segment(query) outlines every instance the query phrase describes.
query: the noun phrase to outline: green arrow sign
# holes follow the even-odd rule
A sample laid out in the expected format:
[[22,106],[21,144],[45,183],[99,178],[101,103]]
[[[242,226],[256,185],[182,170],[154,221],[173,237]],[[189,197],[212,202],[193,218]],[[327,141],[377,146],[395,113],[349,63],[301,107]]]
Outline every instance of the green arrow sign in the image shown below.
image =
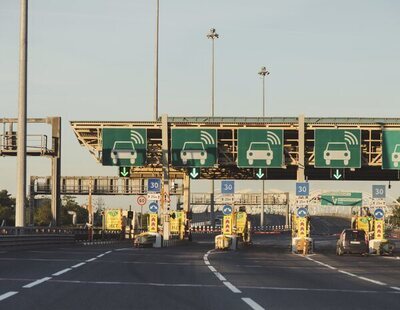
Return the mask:
[[199,168],[195,168],[195,167],[191,169],[189,174],[192,179],[198,179],[200,176],[200,170]]
[[341,179],[342,175],[341,173],[340,175],[339,169],[336,169],[335,174],[334,172],[333,177],[337,180]]
[[238,129],[238,155],[237,166],[243,168],[253,167],[266,168],[280,168],[284,167],[283,146],[284,142],[283,135],[283,130],[279,130],[273,129],[269,130],[265,129]]
[[389,169],[400,170],[400,130],[383,130],[382,133],[382,169]]
[[147,133],[146,129],[140,128],[104,128],[102,132],[102,164],[108,166],[124,166],[128,167],[133,166],[144,166],[146,161],[147,141]]
[[322,194],[321,197],[321,205],[324,206],[334,205],[337,206],[362,206],[362,193],[356,192],[350,192],[348,193],[330,193]]
[[262,179],[265,174],[263,173],[261,168],[259,168],[257,173],[256,174],[257,178]]
[[119,176],[122,177],[130,177],[130,168],[128,167],[119,167]]
[[361,168],[361,131],[357,129],[315,129],[315,168]]
[[176,167],[213,167],[217,162],[217,134],[215,129],[171,129],[171,149],[172,165]]

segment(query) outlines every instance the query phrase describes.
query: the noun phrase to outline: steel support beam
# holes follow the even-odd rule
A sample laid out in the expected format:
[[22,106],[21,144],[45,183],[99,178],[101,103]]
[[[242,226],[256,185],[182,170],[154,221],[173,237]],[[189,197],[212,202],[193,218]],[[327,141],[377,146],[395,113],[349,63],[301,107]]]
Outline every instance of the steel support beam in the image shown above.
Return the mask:
[[51,169],[52,173],[51,184],[51,192],[52,194],[51,201],[52,221],[55,226],[59,226],[61,223],[61,202],[60,191],[61,169],[61,117],[51,117],[50,121],[52,128],[52,149],[56,152],[57,156],[51,158]]
[[298,118],[298,155],[297,176],[297,181],[300,182],[304,182],[305,176],[305,158],[304,154],[305,150],[305,119],[304,115],[300,115]]
[[169,240],[170,233],[169,220],[170,191],[169,184],[169,138],[168,117],[165,113],[161,116],[162,128],[162,172],[163,170],[162,177],[162,184],[163,184],[162,188],[161,211],[163,230],[163,236],[164,240]]

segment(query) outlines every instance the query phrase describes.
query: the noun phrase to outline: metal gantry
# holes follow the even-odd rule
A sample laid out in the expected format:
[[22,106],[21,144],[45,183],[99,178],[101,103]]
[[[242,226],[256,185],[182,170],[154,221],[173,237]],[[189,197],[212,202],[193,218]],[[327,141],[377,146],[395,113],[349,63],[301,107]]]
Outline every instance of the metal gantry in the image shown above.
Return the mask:
[[[361,151],[362,165],[360,169],[342,169],[346,180],[400,180],[399,170],[382,170],[382,129],[400,129],[400,118],[307,118],[297,117],[256,117],[252,118],[228,117],[168,117],[168,136],[171,140],[171,128],[212,128],[217,130],[217,138],[218,154],[217,165],[209,168],[201,168],[201,178],[208,179],[255,179],[253,168],[237,168],[237,161],[237,131],[242,128],[263,129],[282,129],[284,133],[284,168],[267,168],[267,179],[299,179],[298,175],[303,173],[308,180],[328,180],[332,178],[332,168],[315,168],[314,135],[316,129],[361,129]],[[102,130],[107,127],[122,128],[147,128],[147,158],[145,167],[131,167],[131,176],[135,178],[161,177],[162,167],[162,129],[161,118],[157,121],[107,122],[98,122],[72,121],[71,125],[80,144],[88,149],[91,154],[100,162],[102,157]],[[187,169],[169,166],[170,179],[183,178],[187,173]]]

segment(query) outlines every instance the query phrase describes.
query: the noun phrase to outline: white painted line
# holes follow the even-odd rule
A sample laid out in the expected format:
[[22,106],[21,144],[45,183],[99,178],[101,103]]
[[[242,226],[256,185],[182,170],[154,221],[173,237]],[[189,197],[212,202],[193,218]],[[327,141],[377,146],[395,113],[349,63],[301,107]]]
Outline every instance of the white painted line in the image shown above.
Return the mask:
[[207,267],[213,272],[217,272],[217,271],[214,267],[210,265],[210,266]]
[[207,265],[210,265],[210,263],[208,260],[206,261],[203,262]]
[[69,268],[65,268],[67,269],[64,269],[60,271],[53,274],[51,275],[55,276],[58,276],[63,274],[73,269]]
[[222,283],[229,288],[233,293],[240,293],[242,292],[233,285],[229,282],[225,281]]
[[257,310],[265,310],[265,308],[261,306],[253,300],[250,298],[241,298],[245,303],[249,305],[252,309]]
[[109,251],[105,252],[105,254],[109,254],[113,252],[112,251]]
[[106,254],[101,254],[96,257],[99,258],[100,258],[104,256]]
[[218,272],[214,272],[215,276],[221,281],[227,281],[227,280],[223,275]]
[[4,294],[0,295],[0,301],[4,300],[18,293],[17,291],[12,291],[8,292]]
[[73,266],[70,267],[72,268],[77,268],[86,264],[85,262],[81,262],[83,263],[79,263]]
[[348,275],[348,276],[357,277],[356,275],[346,271],[340,270],[338,270],[338,272]]
[[400,291],[400,287],[390,287],[390,288],[395,290]]
[[378,285],[386,286],[387,284],[382,282],[371,279],[365,277],[359,276],[357,276],[357,278],[370,282],[371,282]]
[[332,266],[319,261],[313,259],[309,257],[306,257],[306,259],[307,259],[314,262],[319,264],[330,269],[334,270],[338,269]]
[[42,283],[47,281],[53,278],[50,277],[44,277],[44,278],[37,280],[28,284],[22,287],[25,288],[31,288]]
[[97,257],[96,257],[94,258],[92,258],[85,261],[87,262],[91,262],[97,259]]

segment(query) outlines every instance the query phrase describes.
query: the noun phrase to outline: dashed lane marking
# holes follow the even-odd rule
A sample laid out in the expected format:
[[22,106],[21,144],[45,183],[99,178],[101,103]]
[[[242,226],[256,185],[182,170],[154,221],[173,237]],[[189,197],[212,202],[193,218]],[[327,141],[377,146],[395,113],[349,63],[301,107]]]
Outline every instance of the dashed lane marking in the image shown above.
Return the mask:
[[245,303],[249,305],[252,309],[257,310],[265,310],[265,308],[261,306],[253,300],[250,298],[241,298]]
[[53,274],[51,275],[54,276],[58,276],[63,274],[73,269],[71,268],[68,268],[64,269]]
[[229,282],[227,281],[223,281],[223,284],[229,288],[233,293],[241,293],[241,291]]
[[85,261],[87,262],[92,262],[98,258],[96,257],[94,258],[92,258]]
[[214,272],[215,276],[220,280],[223,281],[227,281],[227,280],[223,275],[218,272]]
[[8,298],[17,294],[19,293],[16,291],[11,291],[9,292],[8,292],[4,294],[0,295],[0,301],[4,300]]
[[208,266],[209,269],[213,272],[217,272],[217,270],[212,266]]
[[82,266],[86,264],[86,262],[82,262],[80,263],[79,263],[75,265],[71,266],[71,268],[77,268]]
[[31,288],[42,283],[47,281],[53,278],[51,277],[45,277],[41,279],[39,279],[37,280],[28,284],[23,286],[23,288]]
[[390,288],[395,290],[400,291],[400,288],[398,287],[392,287],[394,286],[390,287]]

